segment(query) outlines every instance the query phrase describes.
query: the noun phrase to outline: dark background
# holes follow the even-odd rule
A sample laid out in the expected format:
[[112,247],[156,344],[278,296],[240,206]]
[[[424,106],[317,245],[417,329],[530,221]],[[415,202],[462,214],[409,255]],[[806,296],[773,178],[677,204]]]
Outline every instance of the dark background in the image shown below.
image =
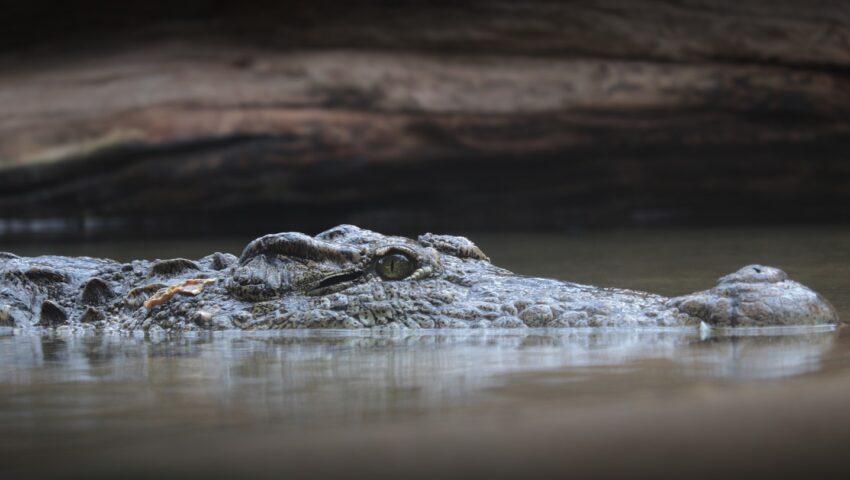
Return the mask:
[[297,2],[0,2],[0,241],[253,234],[285,230],[318,231],[343,222],[400,234],[434,230],[544,231],[639,225],[846,224],[850,218],[850,30],[850,10],[845,2],[792,0],[503,2],[325,1]]

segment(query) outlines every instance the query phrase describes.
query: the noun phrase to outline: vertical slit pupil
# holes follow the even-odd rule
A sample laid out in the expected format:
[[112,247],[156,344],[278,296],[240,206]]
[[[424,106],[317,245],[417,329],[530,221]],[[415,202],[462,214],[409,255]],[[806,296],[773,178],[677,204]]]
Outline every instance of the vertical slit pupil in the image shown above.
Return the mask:
[[406,255],[396,252],[387,255],[379,259],[377,263],[377,271],[383,278],[391,280],[396,280],[404,278],[412,273],[413,267],[413,261]]

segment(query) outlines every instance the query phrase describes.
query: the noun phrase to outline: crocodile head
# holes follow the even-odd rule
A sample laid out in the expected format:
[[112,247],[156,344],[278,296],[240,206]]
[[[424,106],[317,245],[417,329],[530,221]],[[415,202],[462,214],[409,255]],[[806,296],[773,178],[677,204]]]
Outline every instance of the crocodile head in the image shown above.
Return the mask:
[[[798,283],[769,275],[740,283],[734,274],[721,279],[719,286],[696,297],[673,299],[642,292],[589,286],[547,279],[519,276],[491,264],[487,256],[470,240],[457,236],[426,234],[414,239],[384,235],[344,224],[313,237],[295,233],[267,235],[248,244],[224,287],[239,300],[253,303],[250,316],[242,325],[258,328],[301,328],[324,327],[353,328],[384,326],[392,328],[491,327],[673,326],[696,325],[704,321],[728,326],[738,314],[730,309],[730,298],[754,298],[763,289],[773,308],[747,310],[740,325],[802,324],[836,323],[838,317],[825,300]],[[778,299],[794,297],[790,303]]]

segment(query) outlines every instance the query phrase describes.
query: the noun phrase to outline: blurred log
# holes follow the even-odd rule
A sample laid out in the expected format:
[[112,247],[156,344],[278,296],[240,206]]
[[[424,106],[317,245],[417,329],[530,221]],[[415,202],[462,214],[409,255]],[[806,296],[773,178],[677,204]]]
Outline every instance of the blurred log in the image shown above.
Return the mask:
[[[221,6],[183,13],[122,11],[85,18],[51,16],[77,39],[63,44],[56,35],[30,36],[6,17],[7,34],[0,41],[0,234],[28,230],[33,220],[55,219],[61,229],[103,230],[107,224],[128,234],[139,228],[186,230],[318,228],[346,220],[385,229],[565,227],[581,224],[850,220],[850,39],[848,7],[841,2],[786,1],[566,2],[355,3],[339,7],[319,2],[234,11]],[[42,13],[38,4],[11,10],[21,19]]]

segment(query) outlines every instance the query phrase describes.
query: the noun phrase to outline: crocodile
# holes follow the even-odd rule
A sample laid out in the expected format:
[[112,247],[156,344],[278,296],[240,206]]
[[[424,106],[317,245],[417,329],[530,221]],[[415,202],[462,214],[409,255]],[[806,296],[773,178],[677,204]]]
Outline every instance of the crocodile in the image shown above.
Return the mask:
[[781,269],[753,264],[723,277],[709,290],[675,297],[617,288],[604,288],[550,279],[521,276],[496,266],[472,241],[460,236],[425,234],[415,239],[385,235],[351,225],[341,225],[314,236],[293,232],[270,234],[251,241],[239,256],[217,252],[195,261],[183,258],[121,262],[107,259],[55,256],[23,257],[0,252],[0,326],[22,329],[108,329],[126,331],[256,330],[302,328],[376,328],[399,329],[440,328],[609,327],[744,327],[839,324],[838,312],[821,295],[790,279]]

